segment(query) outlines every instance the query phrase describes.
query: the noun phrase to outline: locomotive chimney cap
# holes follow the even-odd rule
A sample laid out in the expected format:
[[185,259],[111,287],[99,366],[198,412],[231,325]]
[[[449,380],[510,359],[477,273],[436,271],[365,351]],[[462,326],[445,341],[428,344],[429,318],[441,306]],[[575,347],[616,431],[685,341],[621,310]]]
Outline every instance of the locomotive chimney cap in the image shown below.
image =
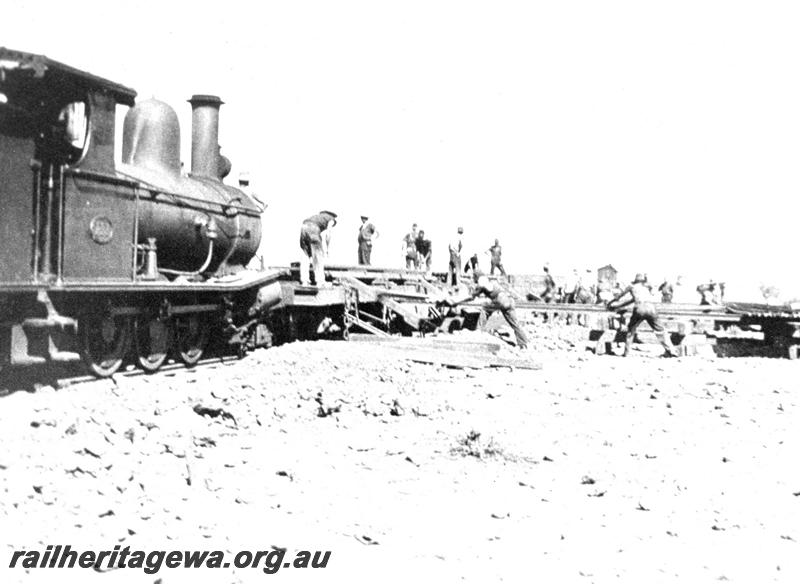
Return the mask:
[[194,106],[195,105],[220,105],[224,104],[224,103],[219,96],[206,94],[195,94],[187,101]]

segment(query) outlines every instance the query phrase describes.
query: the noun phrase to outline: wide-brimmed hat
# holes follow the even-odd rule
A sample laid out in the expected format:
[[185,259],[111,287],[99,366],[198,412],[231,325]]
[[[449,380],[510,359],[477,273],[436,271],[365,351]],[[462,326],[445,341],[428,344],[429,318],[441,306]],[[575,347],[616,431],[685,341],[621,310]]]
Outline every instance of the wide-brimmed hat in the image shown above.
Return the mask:
[[641,273],[637,273],[634,280],[633,279],[633,284],[642,283],[646,283],[647,279],[645,275]]

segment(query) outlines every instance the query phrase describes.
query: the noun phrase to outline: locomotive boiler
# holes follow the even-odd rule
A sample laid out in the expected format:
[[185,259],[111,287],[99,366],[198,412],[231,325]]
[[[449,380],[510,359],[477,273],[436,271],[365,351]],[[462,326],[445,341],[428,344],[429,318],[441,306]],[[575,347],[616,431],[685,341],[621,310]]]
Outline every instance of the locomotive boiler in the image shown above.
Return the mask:
[[[217,96],[195,95],[189,101],[192,108],[191,170],[185,173],[180,160],[180,129],[176,112],[160,100],[135,101],[136,93],[129,88],[38,55],[0,48],[0,260],[0,366],[83,359],[97,376],[114,374],[132,349],[140,366],[151,372],[158,369],[170,354],[190,365],[199,361],[212,330],[222,330],[231,343],[260,344],[266,336],[263,326],[252,317],[281,301],[277,274],[251,271],[246,268],[260,244],[262,206],[244,192],[222,183],[231,165],[220,153],[218,130],[221,101]],[[130,106],[123,124],[121,163],[115,163],[116,105]]]

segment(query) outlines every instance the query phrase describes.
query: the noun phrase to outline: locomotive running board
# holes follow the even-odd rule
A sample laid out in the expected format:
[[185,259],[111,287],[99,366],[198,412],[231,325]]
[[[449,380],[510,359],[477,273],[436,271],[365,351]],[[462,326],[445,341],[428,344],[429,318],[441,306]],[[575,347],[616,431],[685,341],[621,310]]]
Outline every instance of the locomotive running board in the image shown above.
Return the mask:
[[288,275],[287,270],[273,270],[266,272],[244,271],[234,276],[215,278],[200,282],[137,281],[81,282],[68,282],[49,284],[35,283],[6,286],[0,286],[0,291],[34,291],[45,290],[52,293],[69,292],[87,292],[118,293],[133,292],[141,293],[152,292],[236,292],[261,286],[274,282]]

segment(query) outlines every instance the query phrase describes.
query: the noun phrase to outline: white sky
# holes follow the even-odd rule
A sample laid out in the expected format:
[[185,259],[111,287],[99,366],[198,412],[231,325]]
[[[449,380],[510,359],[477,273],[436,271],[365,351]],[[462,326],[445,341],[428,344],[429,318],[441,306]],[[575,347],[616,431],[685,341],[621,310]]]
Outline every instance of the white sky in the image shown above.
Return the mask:
[[141,99],[156,96],[177,109],[182,123],[185,161],[189,165],[190,109],[185,100],[196,92],[222,96],[220,142],[234,166],[232,182],[241,170],[251,171],[253,189],[271,204],[265,219],[264,252],[269,264],[298,260],[298,231],[302,219],[324,207],[341,213],[332,247],[333,261],[355,264],[358,215],[369,213],[381,233],[373,252],[373,264],[400,266],[401,237],[416,220],[434,241],[434,269],[445,269],[447,240],[461,223],[472,246],[484,251],[497,236],[503,244],[506,267],[516,273],[538,272],[547,260],[556,272],[613,263],[628,277],[640,270],[657,279],[665,274],[728,280],[730,296],[752,297],[760,282],[777,283],[787,295],[800,295],[800,273],[793,258],[800,207],[800,5],[795,2],[682,1],[418,1],[150,2],[128,3],[76,1],[36,3],[5,0],[0,23],[0,45],[42,54],[136,88]]

